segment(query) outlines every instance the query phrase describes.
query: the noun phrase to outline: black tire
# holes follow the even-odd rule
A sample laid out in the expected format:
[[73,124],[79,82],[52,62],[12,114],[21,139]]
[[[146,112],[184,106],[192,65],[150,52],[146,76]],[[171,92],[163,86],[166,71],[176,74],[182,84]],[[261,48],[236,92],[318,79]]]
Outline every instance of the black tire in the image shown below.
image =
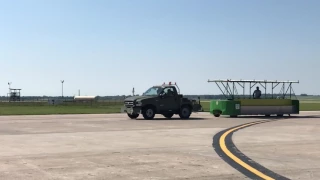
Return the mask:
[[153,107],[149,106],[144,108],[143,109],[142,114],[144,118],[145,119],[152,120],[154,118],[155,114],[155,109]]
[[214,116],[216,117],[220,117],[220,113],[215,113]]
[[191,108],[187,106],[182,106],[180,109],[179,115],[181,119],[189,119],[189,118],[191,114]]
[[215,117],[220,117],[222,113],[220,110],[213,110],[212,113]]
[[128,114],[127,112],[128,117],[132,119],[134,119],[138,118],[139,114]]
[[175,114],[171,113],[166,113],[162,115],[167,118],[173,118],[171,117]]
[[277,114],[278,117],[283,117],[283,114]]

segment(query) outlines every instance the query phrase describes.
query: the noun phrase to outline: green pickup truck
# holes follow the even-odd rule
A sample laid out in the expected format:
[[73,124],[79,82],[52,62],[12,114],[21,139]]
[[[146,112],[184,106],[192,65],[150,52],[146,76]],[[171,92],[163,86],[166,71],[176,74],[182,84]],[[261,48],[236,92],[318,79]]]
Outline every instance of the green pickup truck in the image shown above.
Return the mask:
[[196,112],[203,111],[200,101],[193,100],[186,98],[181,94],[177,85],[169,83],[170,84],[166,84],[155,86],[153,86],[140,96],[135,96],[129,97],[124,100],[124,105],[122,111],[127,113],[128,116],[132,119],[136,119],[141,113],[144,118],[150,120],[155,118],[155,114],[161,114],[167,118],[171,118],[174,114],[178,114],[181,119],[188,119],[192,113],[192,112]]

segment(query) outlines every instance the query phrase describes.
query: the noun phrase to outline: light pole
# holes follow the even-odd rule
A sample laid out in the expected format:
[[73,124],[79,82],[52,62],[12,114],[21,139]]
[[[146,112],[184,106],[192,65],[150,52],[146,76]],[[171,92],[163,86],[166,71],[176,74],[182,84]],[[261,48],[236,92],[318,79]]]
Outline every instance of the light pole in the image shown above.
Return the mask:
[[63,86],[64,80],[61,80],[62,86],[62,99],[63,97]]
[[[9,87],[9,91],[7,97],[8,95],[8,99],[10,96],[10,91],[12,82],[8,82]],[[8,100],[10,101],[9,98]]]

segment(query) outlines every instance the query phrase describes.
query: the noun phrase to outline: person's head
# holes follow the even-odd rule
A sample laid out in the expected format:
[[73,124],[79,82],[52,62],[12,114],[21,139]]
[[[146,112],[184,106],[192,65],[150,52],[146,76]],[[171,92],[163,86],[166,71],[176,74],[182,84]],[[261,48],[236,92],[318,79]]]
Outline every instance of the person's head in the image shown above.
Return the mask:
[[259,87],[257,85],[256,89],[259,90]]

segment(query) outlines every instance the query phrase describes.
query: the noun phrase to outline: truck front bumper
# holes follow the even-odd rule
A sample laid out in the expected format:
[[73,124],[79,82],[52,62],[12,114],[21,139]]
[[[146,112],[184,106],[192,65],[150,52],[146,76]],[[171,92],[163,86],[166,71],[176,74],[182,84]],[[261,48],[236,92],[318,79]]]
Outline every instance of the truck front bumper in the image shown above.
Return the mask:
[[124,112],[128,114],[141,114],[141,107],[125,107],[125,106],[121,109],[123,109],[122,112]]

